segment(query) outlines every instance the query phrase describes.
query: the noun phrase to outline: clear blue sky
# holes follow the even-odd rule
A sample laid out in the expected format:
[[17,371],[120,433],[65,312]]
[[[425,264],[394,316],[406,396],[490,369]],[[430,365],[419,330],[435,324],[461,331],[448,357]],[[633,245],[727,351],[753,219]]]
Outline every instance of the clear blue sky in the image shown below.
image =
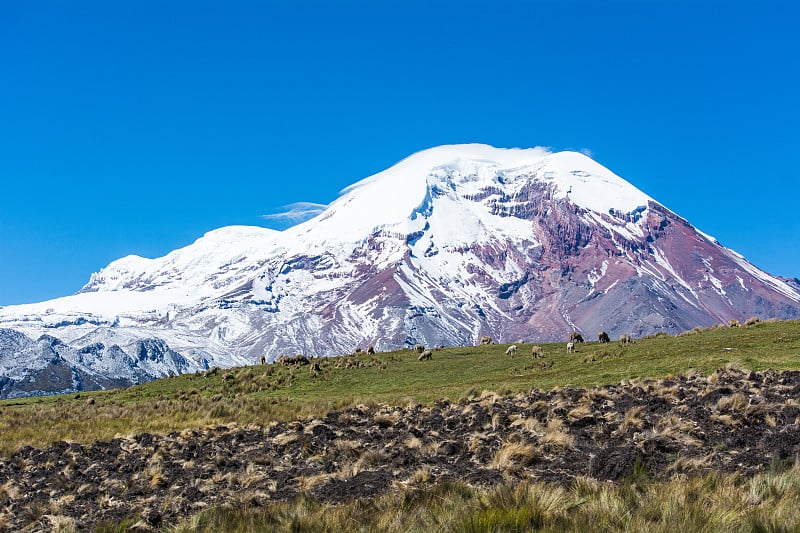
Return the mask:
[[773,275],[800,276],[800,218],[797,207],[800,172],[800,11],[795,2],[677,1],[636,0],[519,2],[493,1],[145,1],[116,2],[9,0],[0,2],[0,305],[39,301],[77,292],[93,272],[129,253],[153,258],[190,243],[211,229],[233,224],[274,225],[263,217],[295,202],[330,203],[345,186],[389,166],[413,152],[439,144],[480,142],[502,147],[543,146],[590,151],[595,159]]

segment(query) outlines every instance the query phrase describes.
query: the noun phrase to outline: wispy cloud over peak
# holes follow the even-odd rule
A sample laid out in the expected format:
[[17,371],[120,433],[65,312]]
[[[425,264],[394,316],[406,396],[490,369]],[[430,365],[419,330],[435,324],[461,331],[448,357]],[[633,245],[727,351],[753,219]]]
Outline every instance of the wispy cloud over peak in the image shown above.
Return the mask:
[[277,229],[284,229],[306,221],[322,213],[328,206],[325,204],[321,204],[310,202],[298,202],[282,206],[278,212],[261,215],[261,217]]

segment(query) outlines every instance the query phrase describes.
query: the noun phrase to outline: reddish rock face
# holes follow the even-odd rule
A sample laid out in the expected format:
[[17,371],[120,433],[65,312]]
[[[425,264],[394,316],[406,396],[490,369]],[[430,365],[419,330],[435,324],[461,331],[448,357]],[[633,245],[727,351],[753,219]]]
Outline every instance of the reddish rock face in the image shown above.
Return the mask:
[[[323,339],[349,334],[347,345],[369,342],[384,350],[420,342],[426,345],[472,344],[483,335],[510,342],[520,338],[541,341],[565,339],[572,331],[590,332],[605,331],[614,339],[625,333],[636,337],[662,331],[673,334],[699,326],[707,326],[733,319],[742,321],[751,316],[788,319],[800,316],[800,294],[792,284],[765,274],[734,253],[695,230],[688,222],[653,201],[636,213],[593,213],[564,199],[555,199],[553,188],[534,182],[515,197],[501,197],[494,188],[472,195],[468,200],[484,204],[495,215],[525,220],[531,230],[527,242],[500,238],[455,246],[437,240],[438,229],[434,220],[409,238],[377,233],[351,255],[353,277],[341,292],[314,295],[325,303],[322,316],[331,318],[320,324]],[[360,333],[342,326],[343,308],[367,308],[376,333],[357,338]],[[442,259],[460,264],[457,275],[430,272],[431,258]],[[399,248],[398,260],[381,269],[381,252]],[[435,213],[438,205],[434,199],[429,211]],[[329,348],[334,354],[338,348],[333,342]],[[311,269],[312,277],[322,273]]]

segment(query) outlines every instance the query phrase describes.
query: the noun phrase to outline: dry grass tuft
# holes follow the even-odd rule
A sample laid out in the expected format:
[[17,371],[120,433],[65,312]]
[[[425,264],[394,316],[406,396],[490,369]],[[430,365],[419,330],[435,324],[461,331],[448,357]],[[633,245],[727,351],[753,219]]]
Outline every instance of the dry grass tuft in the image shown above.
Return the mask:
[[709,470],[714,456],[714,452],[702,457],[687,457],[680,454],[672,465],[668,468],[668,472],[673,473],[696,473]]
[[361,442],[355,440],[339,439],[335,441],[336,448],[343,457],[353,459],[359,458],[363,451],[363,447]]
[[622,422],[620,425],[620,431],[623,433],[627,433],[634,430],[640,430],[645,422],[641,417],[644,407],[642,406],[638,406],[626,412]]
[[329,481],[335,477],[337,477],[337,473],[323,473],[309,476],[301,476],[297,478],[298,482],[298,488],[302,491],[308,492],[320,486],[324,485]]
[[459,401],[463,402],[472,401],[478,398],[480,395],[476,386],[472,386],[461,394]]
[[740,392],[728,396],[724,396],[719,399],[715,407],[720,411],[729,411],[739,413],[744,413],[744,412],[748,406],[748,399]]
[[738,425],[740,421],[736,419],[730,414],[721,414],[715,413],[710,415],[709,419],[713,421],[718,422],[727,426],[733,426]]
[[10,479],[0,486],[0,501],[14,501],[19,499],[21,495],[21,489],[14,484],[13,480]]
[[66,516],[49,514],[42,517],[46,519],[50,527],[49,531],[56,533],[72,533],[77,531],[76,522],[74,518]]
[[365,450],[359,455],[356,461],[343,465],[339,471],[335,473],[335,477],[339,479],[348,479],[364,471],[380,466],[386,458],[381,453],[369,450]]
[[406,448],[413,449],[420,449],[423,445],[423,441],[417,437],[412,435],[408,438],[403,443]]
[[257,485],[267,477],[263,471],[253,462],[249,462],[243,472],[238,477],[238,482],[242,487],[247,488]]
[[486,433],[474,433],[469,436],[468,445],[468,450],[474,453],[483,446],[486,441],[488,437]]
[[537,435],[543,433],[543,425],[538,419],[530,417],[526,417],[519,415],[512,418],[511,427],[519,427],[533,435]]
[[561,419],[555,418],[550,418],[547,422],[544,435],[542,435],[541,440],[543,444],[550,448],[562,449],[571,448],[574,444],[574,437],[569,433],[563,429],[564,423]]
[[700,447],[704,442],[693,435],[697,428],[693,422],[674,414],[671,414],[660,418],[656,423],[655,428],[658,433],[672,438],[688,447]]
[[488,406],[492,405],[497,402],[500,396],[497,392],[492,391],[484,390],[479,397],[481,401],[480,404],[484,406]]
[[543,415],[547,414],[549,410],[549,406],[547,401],[542,400],[538,400],[529,405],[529,410],[532,414],[537,415]]
[[285,446],[289,444],[298,440],[299,436],[297,432],[291,430],[278,435],[273,438],[273,443],[277,446]]
[[494,456],[490,464],[491,467],[501,469],[507,469],[513,466],[527,466],[534,462],[541,454],[540,450],[532,444],[521,442],[505,442]]
[[568,419],[573,421],[578,420],[594,416],[588,404],[582,404],[569,411],[567,415]]
[[429,483],[433,479],[432,473],[429,467],[425,466],[416,470],[405,480],[401,481],[401,484],[410,487],[412,487]]
[[373,419],[375,424],[382,428],[387,428],[392,426],[400,420],[401,414],[399,411],[394,411],[392,412],[384,412],[376,414]]

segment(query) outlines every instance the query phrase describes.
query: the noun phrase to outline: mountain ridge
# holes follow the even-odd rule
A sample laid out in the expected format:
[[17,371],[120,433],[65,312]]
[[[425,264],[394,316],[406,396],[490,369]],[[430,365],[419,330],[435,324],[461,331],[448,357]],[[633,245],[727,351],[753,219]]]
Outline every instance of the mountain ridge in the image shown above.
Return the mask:
[[161,354],[177,353],[184,362],[148,369],[155,373],[254,363],[262,354],[272,360],[285,353],[304,353],[311,356],[339,355],[370,344],[383,351],[421,343],[429,346],[470,344],[487,334],[503,342],[558,340],[574,329],[592,337],[601,329],[612,335],[673,332],[751,316],[787,318],[800,317],[800,291],[797,286],[762,271],[620,177],[581,153],[528,149],[501,149],[483,145],[448,145],[413,154],[387,170],[354,183],[320,215],[284,231],[238,225],[212,230],[191,244],[153,260],[130,255],[113,262],[92,277],[78,294],[46,302],[0,308],[0,327],[18,330],[34,338],[45,330],[78,351],[88,345],[117,346],[130,358],[138,341],[155,338],[164,343]]

